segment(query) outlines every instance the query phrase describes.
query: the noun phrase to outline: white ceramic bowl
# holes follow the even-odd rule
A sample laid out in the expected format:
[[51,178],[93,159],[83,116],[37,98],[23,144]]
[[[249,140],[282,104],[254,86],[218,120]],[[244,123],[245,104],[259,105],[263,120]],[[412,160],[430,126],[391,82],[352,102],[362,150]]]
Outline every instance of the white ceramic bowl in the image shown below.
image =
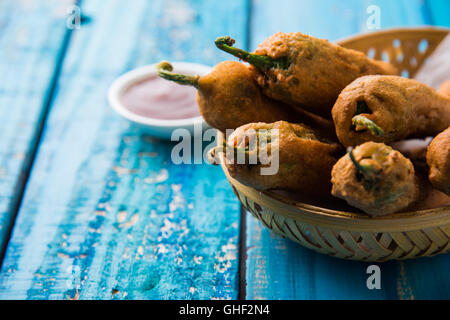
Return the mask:
[[[121,101],[121,97],[126,90],[133,85],[141,81],[158,75],[156,68],[156,64],[140,67],[128,72],[116,79],[109,88],[108,97],[110,106],[120,115],[134,123],[145,133],[154,136],[164,139],[170,139],[173,131],[180,128],[187,129],[193,135],[201,134],[202,130],[209,128],[201,116],[192,118],[172,120],[165,120],[147,117],[136,114],[125,108]],[[179,62],[173,62],[174,72],[193,75],[204,75],[210,72],[212,68],[208,66],[194,63]]]

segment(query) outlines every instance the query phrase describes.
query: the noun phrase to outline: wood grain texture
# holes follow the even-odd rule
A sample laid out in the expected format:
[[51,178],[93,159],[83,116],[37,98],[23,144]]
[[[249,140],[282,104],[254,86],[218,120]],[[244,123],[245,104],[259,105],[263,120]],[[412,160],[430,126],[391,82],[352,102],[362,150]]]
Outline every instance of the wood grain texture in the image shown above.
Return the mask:
[[64,43],[64,38],[67,34],[66,23],[66,9],[70,2],[63,2],[56,0],[33,2],[6,0],[0,2],[0,121],[0,251],[4,248],[16,211],[19,200],[32,159],[32,155],[37,142],[36,138],[45,113],[46,105],[52,85],[52,81]]
[[426,9],[432,24],[438,26],[450,27],[450,1],[446,0],[426,0],[425,3]]
[[207,165],[173,165],[169,156],[174,143],[160,141],[146,136],[111,111],[106,102],[106,91],[114,78],[131,68],[165,59],[195,61],[212,65],[226,57],[213,46],[213,39],[225,33],[230,33],[246,43],[247,1],[214,2],[210,1],[133,1],[133,6],[122,0],[105,1],[82,1],[81,12],[90,18],[90,22],[74,33],[57,87],[57,94],[46,124],[39,150],[13,232],[0,275],[0,298],[29,299],[232,299],[237,297],[239,204],[220,169]]
[[369,16],[366,12],[369,6],[378,6],[380,10],[380,27],[385,28],[405,26],[415,26],[423,24],[426,17],[425,7],[422,0],[398,0],[394,1],[384,0],[351,0],[343,1],[321,0],[316,1],[302,0],[298,1],[286,0],[253,0],[250,38],[252,50],[267,37],[276,32],[300,32],[333,41],[361,32],[370,32],[374,29],[368,29],[367,22]]
[[[450,255],[446,255],[403,262],[391,262],[380,264],[382,286],[382,290],[368,290],[366,284],[368,263],[341,260],[321,255],[287,240],[274,235],[251,216],[247,214],[247,261],[246,265],[247,299],[426,299],[435,298],[446,299],[450,298],[450,278],[447,271],[450,260]],[[416,26],[430,23],[428,10],[421,1],[285,1],[257,0],[253,2],[251,32],[251,49],[255,48],[264,38],[277,31],[300,31],[318,37],[335,40],[361,32],[368,32],[366,22],[367,17],[366,10],[369,5],[376,5],[380,8],[382,28],[401,26]]]

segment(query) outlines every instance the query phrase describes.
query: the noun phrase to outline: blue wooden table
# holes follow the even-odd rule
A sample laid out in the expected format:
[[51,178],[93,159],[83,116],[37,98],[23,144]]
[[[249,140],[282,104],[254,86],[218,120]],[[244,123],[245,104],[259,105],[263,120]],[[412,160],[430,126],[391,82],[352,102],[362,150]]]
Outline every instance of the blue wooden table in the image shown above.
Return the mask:
[[[211,65],[230,58],[214,48],[213,41],[218,35],[232,35],[241,46],[253,49],[266,37],[277,31],[300,31],[318,37],[334,40],[367,30],[368,6],[375,5],[381,9],[381,28],[400,26],[435,25],[450,27],[450,0],[393,0],[341,1],[236,0],[224,1],[198,0],[109,0],[81,0],[74,8],[71,1],[50,0],[36,1],[1,0],[0,5],[0,246],[1,253],[0,299],[371,299],[407,299],[450,298],[450,255],[410,261],[381,263],[382,290],[368,290],[366,284],[368,263],[346,261],[323,256],[273,235],[252,217],[244,212],[220,169],[209,165],[173,165],[169,159],[173,144],[143,135],[109,108],[105,97],[108,87],[116,77],[133,68],[166,59],[199,62]],[[80,26],[74,29],[77,13],[81,13]]]

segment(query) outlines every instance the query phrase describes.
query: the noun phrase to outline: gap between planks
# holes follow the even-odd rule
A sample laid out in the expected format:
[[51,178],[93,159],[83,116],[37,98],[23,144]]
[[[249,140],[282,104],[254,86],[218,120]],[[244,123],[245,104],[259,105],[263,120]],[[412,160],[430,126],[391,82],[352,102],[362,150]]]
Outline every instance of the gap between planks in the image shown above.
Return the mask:
[[[247,253],[247,222],[246,224],[247,211],[241,203],[240,206],[240,219],[239,242],[239,253],[238,276],[239,283],[238,288],[238,300],[247,300],[247,283],[246,279],[247,275],[247,270],[246,270],[248,254]],[[247,0],[247,9],[248,17],[247,15],[246,38],[245,49],[250,51],[252,28],[252,18],[253,0]]]
[[239,283],[238,290],[239,288],[238,296],[238,300],[246,300],[247,295],[246,294],[246,289],[247,285],[246,278],[247,274],[246,273],[246,264],[248,256],[247,253],[247,239],[246,235],[247,231],[246,217],[247,213],[246,209],[240,204],[240,219],[239,242],[239,256],[238,275]]
[[[18,182],[16,198],[11,205],[12,218],[6,232],[6,236],[0,254],[0,270],[1,270],[8,246],[11,238],[15,223],[23,198],[33,165],[35,159],[38,151],[46,121],[55,96],[55,91],[59,77],[60,76],[63,64],[71,39],[73,30],[68,28],[67,27],[65,33],[60,51],[57,57],[57,60],[53,74],[50,80],[48,90],[43,100],[42,115],[37,126],[35,135],[30,147],[30,155],[27,161],[24,162],[21,172],[23,173],[21,178]],[[73,3],[79,6],[81,1],[82,0],[78,0]]]

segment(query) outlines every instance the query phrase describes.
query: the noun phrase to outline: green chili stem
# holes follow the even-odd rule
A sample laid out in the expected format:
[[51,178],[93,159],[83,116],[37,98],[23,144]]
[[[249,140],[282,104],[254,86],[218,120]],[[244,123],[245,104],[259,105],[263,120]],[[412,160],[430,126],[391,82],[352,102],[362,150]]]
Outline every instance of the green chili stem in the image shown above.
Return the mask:
[[218,165],[219,163],[218,159],[216,159],[216,153],[220,151],[218,146],[217,146],[213,148],[207,153],[207,158],[210,163],[214,165]]
[[267,56],[263,55],[258,55],[250,53],[242,49],[237,48],[233,47],[235,40],[227,36],[223,37],[218,37],[215,41],[216,46],[221,50],[231,54],[236,57],[245,61],[253,65],[259,69],[259,70],[264,71],[277,66],[282,62],[278,62]]
[[219,152],[220,153],[226,152],[227,145],[225,141],[223,141],[222,145],[218,145],[213,148],[208,152],[207,156],[210,163],[216,165],[220,163],[220,161],[217,161],[216,156]]
[[358,162],[355,158],[353,152],[353,147],[349,152],[349,156],[356,168],[361,174],[366,175],[373,171],[373,167],[370,165],[363,165]]
[[156,67],[159,76],[167,80],[175,82],[182,85],[188,85],[197,88],[199,87],[198,82],[200,78],[200,76],[187,75],[174,73],[172,72],[173,68],[173,67],[170,63],[166,61],[161,61]]
[[384,136],[384,130],[376,124],[376,123],[362,115],[357,115],[352,118],[352,125],[356,127],[355,131],[359,131],[357,127],[362,127],[368,130],[375,136]]
[[229,149],[231,149],[234,151],[234,155],[236,155],[239,153],[244,153],[248,156],[249,152],[246,148],[234,146],[234,147],[229,145],[224,142],[222,143],[224,144],[215,147],[209,152],[216,153],[221,152],[225,152]]
[[225,141],[220,145],[216,146],[209,151],[207,155],[208,159],[209,162],[214,165],[218,165],[220,163],[220,159],[217,159],[216,156],[219,153],[223,153],[226,149],[227,146]]

